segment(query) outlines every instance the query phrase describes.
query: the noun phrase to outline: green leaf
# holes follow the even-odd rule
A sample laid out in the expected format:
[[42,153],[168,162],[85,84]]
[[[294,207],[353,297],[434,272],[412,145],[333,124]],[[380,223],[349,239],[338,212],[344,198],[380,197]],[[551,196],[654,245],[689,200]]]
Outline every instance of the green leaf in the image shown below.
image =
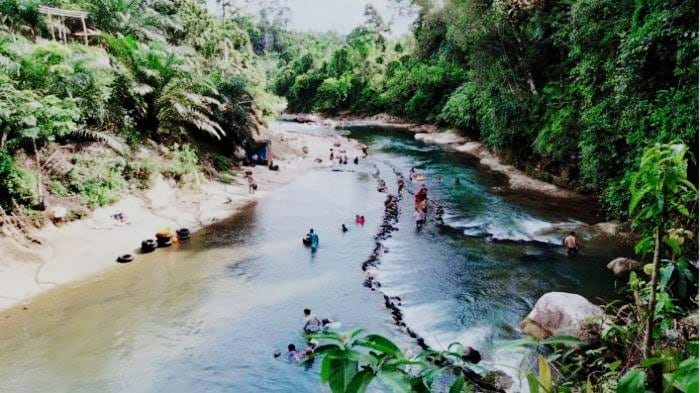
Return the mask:
[[670,357],[658,357],[654,358],[648,358],[643,360],[640,364],[643,367],[648,367],[653,366],[658,364],[662,364],[672,360],[674,360]]
[[423,380],[423,379],[416,377],[412,378],[411,379],[411,383],[412,393],[431,393],[429,388]]
[[532,373],[528,373],[527,378],[530,393],[539,393],[540,387],[540,385],[538,381],[536,376]]
[[616,393],[645,393],[646,374],[642,371],[638,369],[632,369],[626,373],[618,382]]
[[[333,393],[342,393],[345,391],[346,387],[352,379],[358,372],[358,362],[351,360],[330,358],[330,375],[328,379],[328,383]],[[327,356],[324,361],[328,358]]]
[[571,336],[555,336],[550,338],[544,339],[540,341],[540,344],[547,345],[563,345],[571,347],[579,346],[584,344],[586,342],[577,337]]
[[371,382],[375,376],[372,370],[368,369],[365,369],[356,374],[355,375],[347,386],[346,393],[364,393]]
[[387,354],[396,358],[405,358],[402,352],[398,346],[388,339],[380,335],[372,334],[367,336],[362,340],[357,343],[358,345],[372,349]]
[[663,291],[664,290],[666,289],[675,269],[675,265],[671,264],[668,265],[663,267],[660,272],[660,287]]
[[461,374],[455,378],[455,380],[451,386],[449,390],[449,393],[460,393],[463,391],[465,382],[464,376],[465,375]]
[[404,393],[411,393],[411,382],[408,374],[400,370],[395,369],[391,368],[381,369],[378,376],[383,383],[392,388],[393,392]]
[[538,368],[539,380],[542,386],[546,392],[550,392],[552,389],[552,379],[551,370],[549,364],[545,358],[541,354],[538,357]]
[[699,391],[698,370],[698,361],[697,357],[691,357],[691,358],[684,360],[674,372],[669,377],[667,373],[664,376],[675,388],[685,393],[694,393]]
[[323,383],[328,382],[329,379],[332,371],[331,370],[331,362],[332,358],[327,356],[325,357],[324,357],[321,363],[320,372],[320,378]]

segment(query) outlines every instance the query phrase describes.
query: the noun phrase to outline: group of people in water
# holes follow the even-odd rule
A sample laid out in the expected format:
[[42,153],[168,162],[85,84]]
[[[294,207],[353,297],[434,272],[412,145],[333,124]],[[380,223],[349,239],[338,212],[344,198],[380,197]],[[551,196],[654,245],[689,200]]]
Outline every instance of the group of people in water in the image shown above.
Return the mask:
[[[333,148],[330,149],[329,160],[333,163],[337,157],[338,162],[338,164],[343,165],[347,165],[348,163],[348,158],[345,151],[343,150],[339,150],[337,156],[336,156],[335,152]],[[358,165],[359,163],[359,157],[356,156],[353,160],[354,165]]]
[[[308,308],[304,308],[303,313],[301,329],[306,336],[312,335],[336,327],[339,324],[328,318],[319,318]],[[319,343],[312,337],[303,349],[297,349],[296,344],[290,342],[287,346],[287,351],[284,356],[284,359],[291,363],[304,364],[312,364],[314,360],[314,353]],[[275,352],[273,357],[277,358],[281,356],[282,352]]]

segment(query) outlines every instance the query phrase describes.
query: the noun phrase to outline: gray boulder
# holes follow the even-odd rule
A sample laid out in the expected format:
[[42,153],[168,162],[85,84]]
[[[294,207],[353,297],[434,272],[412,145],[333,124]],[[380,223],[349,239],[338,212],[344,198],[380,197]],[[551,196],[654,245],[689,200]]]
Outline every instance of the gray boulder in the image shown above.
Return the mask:
[[644,265],[643,263],[635,260],[623,257],[618,257],[613,260],[607,264],[607,268],[613,272],[615,276],[619,277],[623,277],[627,275],[632,271],[641,271]]
[[559,292],[549,292],[540,297],[527,317],[521,321],[520,325],[524,333],[539,339],[560,335],[573,336],[583,339],[587,338],[586,329],[591,323],[600,322],[603,315],[603,310],[578,294]]

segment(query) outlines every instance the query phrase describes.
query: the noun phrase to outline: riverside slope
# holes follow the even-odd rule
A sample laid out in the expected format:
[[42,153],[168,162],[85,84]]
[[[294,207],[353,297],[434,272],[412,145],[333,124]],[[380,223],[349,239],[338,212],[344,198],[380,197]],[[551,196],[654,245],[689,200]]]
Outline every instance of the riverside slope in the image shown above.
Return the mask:
[[[207,225],[229,217],[246,205],[262,198],[283,184],[289,182],[313,168],[328,165],[326,161],[318,163],[313,160],[317,157],[326,157],[330,145],[340,142],[352,157],[360,154],[357,145],[340,136],[315,135],[284,130],[283,124],[276,124],[275,129],[265,131],[262,137],[272,140],[274,162],[280,166],[280,171],[270,171],[265,167],[253,167],[253,175],[260,189],[253,195],[249,195],[243,175],[237,176],[234,184],[224,184],[215,180],[205,179],[195,186],[178,187],[165,179],[159,177],[152,188],[142,193],[126,195],[113,205],[96,209],[87,218],[58,226],[49,223],[35,234],[42,244],[24,243],[0,234],[0,310],[18,306],[27,307],[33,297],[57,287],[92,277],[121,266],[114,262],[118,255],[135,252],[143,239],[153,238],[155,232],[164,227],[178,228],[186,227],[193,231]],[[128,224],[122,224],[111,217],[120,211],[128,217]],[[308,148],[308,154],[303,154],[302,147]]]

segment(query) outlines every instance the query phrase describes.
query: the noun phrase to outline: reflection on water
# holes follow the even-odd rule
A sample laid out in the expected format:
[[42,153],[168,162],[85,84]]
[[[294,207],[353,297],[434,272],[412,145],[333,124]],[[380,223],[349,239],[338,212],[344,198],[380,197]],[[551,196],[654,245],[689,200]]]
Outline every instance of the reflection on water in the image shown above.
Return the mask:
[[[271,354],[291,342],[299,344],[300,310],[305,307],[342,322],[343,328],[363,327],[392,337],[406,347],[411,343],[395,330],[378,294],[363,288],[360,265],[374,247],[373,236],[379,224],[383,196],[377,193],[367,165],[349,165],[358,172],[315,171],[289,185],[231,219],[196,233],[191,240],[174,248],[139,257],[133,264],[121,265],[93,281],[52,291],[33,302],[28,310],[15,309],[0,317],[0,391],[141,392],[167,391],[178,392],[320,391],[317,369],[306,370],[275,360]],[[413,166],[426,173],[431,196],[445,203],[447,227],[427,226],[417,234],[411,221],[411,197],[404,198],[398,232],[385,242],[390,252],[381,256],[380,279],[385,293],[402,296],[406,322],[437,348],[457,339],[484,351],[487,365],[518,367],[507,353],[488,350],[495,341],[519,336],[517,324],[540,295],[551,290],[575,291],[591,298],[610,296],[613,284],[603,264],[621,250],[616,244],[589,243],[580,258],[568,259],[551,243],[559,239],[560,233],[540,233],[549,223],[572,223],[587,219],[539,200],[523,201],[489,192],[490,187],[501,184],[502,179],[475,169],[473,161],[403,137],[362,129],[350,134],[371,146],[374,159],[391,190],[396,181],[389,164],[406,172]],[[314,256],[301,245],[301,238],[311,226],[320,234],[320,248]],[[364,214],[368,220],[364,227],[354,225],[354,214]],[[528,243],[493,242],[501,237]],[[342,235],[339,224],[346,223],[351,231]]]

